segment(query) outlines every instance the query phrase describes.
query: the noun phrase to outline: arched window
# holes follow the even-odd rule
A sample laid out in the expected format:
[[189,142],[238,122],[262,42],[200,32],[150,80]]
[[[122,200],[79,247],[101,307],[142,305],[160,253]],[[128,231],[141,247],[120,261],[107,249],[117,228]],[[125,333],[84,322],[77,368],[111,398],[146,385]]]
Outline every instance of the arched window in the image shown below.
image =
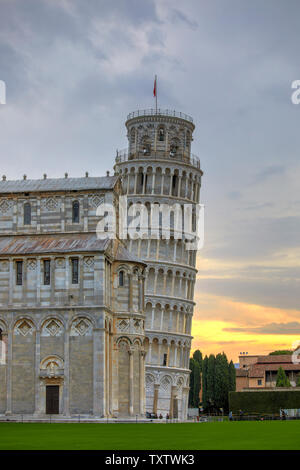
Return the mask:
[[72,222],[75,223],[79,223],[79,216],[80,206],[78,201],[74,201],[72,205]]
[[119,274],[119,287],[123,287],[124,285],[124,271],[120,271]]
[[160,127],[162,128],[159,128],[158,133],[158,140],[162,142],[165,140],[165,133],[164,128]]
[[31,225],[31,204],[28,202],[24,204],[24,225]]

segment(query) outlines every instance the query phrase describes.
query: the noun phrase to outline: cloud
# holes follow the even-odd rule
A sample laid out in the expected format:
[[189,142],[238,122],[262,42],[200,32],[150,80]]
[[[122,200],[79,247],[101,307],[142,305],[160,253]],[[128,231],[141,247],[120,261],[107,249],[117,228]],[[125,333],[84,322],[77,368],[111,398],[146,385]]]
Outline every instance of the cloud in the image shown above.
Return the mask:
[[227,332],[236,332],[249,333],[259,335],[295,335],[300,334],[300,322],[290,322],[288,323],[272,323],[262,326],[254,328],[224,328],[223,330]]

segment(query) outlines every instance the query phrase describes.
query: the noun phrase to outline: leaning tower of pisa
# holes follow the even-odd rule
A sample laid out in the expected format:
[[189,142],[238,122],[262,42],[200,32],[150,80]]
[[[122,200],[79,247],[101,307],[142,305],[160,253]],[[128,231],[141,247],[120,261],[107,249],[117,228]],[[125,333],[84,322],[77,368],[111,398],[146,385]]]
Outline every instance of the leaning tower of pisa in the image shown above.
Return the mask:
[[[144,260],[147,264],[145,288],[145,303],[146,321],[145,325],[146,373],[146,411],[176,418],[185,419],[187,414],[189,383],[189,359],[191,343],[191,329],[194,304],[193,298],[196,275],[196,251],[186,250],[184,240],[176,237],[172,231],[170,239],[164,239],[160,229],[158,236],[133,239],[128,239],[128,247],[133,254]],[[199,159],[191,153],[191,145],[194,126],[192,118],[184,114],[173,111],[158,109],[137,111],[129,114],[126,123],[128,142],[128,149],[117,152],[115,171],[121,178],[123,195],[127,195],[128,204],[141,203],[150,209],[152,204],[190,204],[195,205],[199,202],[202,172]]]

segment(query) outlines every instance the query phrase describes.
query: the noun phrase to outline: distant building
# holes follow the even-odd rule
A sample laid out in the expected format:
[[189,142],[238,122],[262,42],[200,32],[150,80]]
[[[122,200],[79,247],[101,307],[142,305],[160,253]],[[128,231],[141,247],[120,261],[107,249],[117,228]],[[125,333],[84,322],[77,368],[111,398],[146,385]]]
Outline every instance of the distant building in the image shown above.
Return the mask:
[[240,367],[236,371],[236,391],[239,391],[247,389],[262,388],[271,388],[276,386],[277,374],[279,368],[282,367],[290,381],[291,385],[295,388],[298,377],[300,377],[300,364],[296,364],[292,362],[292,355],[286,355],[247,356],[243,355],[239,357],[239,363]]

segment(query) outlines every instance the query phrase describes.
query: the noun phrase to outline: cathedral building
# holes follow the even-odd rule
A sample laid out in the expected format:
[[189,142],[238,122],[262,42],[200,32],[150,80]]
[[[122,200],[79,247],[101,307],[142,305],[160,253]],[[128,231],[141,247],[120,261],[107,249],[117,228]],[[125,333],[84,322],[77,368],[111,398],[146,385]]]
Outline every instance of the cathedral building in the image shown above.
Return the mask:
[[0,188],[0,417],[28,415],[40,417],[50,414],[63,417],[82,415],[96,418],[145,416],[146,411],[186,419],[189,384],[189,361],[195,276],[196,250],[185,250],[185,240],[176,238],[173,227],[169,240],[160,235],[155,238],[123,239],[118,237],[118,216],[115,238],[98,236],[98,222],[106,218],[96,210],[104,204],[115,208],[117,215],[120,197],[127,196],[128,205],[138,202],[149,208],[154,203],[196,205],[199,199],[202,172],[198,158],[192,155],[190,149],[194,127],[191,117],[166,110],[154,114],[152,110],[129,114],[126,124],[129,142],[128,151],[116,153],[115,176],[71,178],[66,173],[64,178],[32,180],[24,176],[22,180],[10,181],[3,175]]

